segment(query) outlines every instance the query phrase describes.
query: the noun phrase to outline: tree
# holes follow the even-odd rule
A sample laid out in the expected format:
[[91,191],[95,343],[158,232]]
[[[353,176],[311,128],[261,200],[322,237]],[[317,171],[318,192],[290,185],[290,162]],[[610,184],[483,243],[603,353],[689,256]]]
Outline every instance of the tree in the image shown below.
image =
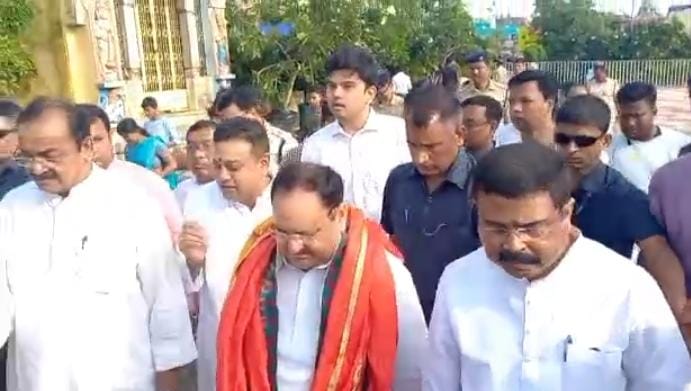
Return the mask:
[[27,0],[0,0],[0,95],[14,95],[20,90],[31,76],[35,75],[36,71],[32,58],[27,52],[21,42],[20,37],[32,20],[34,11]]
[[539,32],[530,26],[523,26],[519,29],[518,40],[518,47],[521,53],[525,56],[528,61],[538,61],[546,59],[546,51]]
[[594,11],[592,0],[536,0],[536,16],[533,20],[532,27],[540,33],[547,57],[551,60],[580,60],[596,58],[609,58],[608,45],[602,42],[608,42],[614,31],[615,20],[612,16]]
[[691,54],[691,39],[684,30],[683,24],[676,19],[670,21],[664,20],[660,20],[636,24],[633,33],[627,31],[623,31],[620,36],[621,42],[618,53],[618,58],[627,59],[636,59],[640,58],[661,59],[688,58]]
[[265,0],[248,7],[239,6],[237,2],[230,2],[228,12],[230,45],[234,67],[239,83],[253,83],[261,87],[272,101],[282,107],[286,107],[290,101],[296,81],[312,84],[324,81],[324,63],[330,53],[344,43],[366,46],[373,52],[382,65],[402,67],[414,75],[426,75],[436,69],[445,56],[470,47],[476,43],[472,31],[471,19],[460,2],[420,0],[330,0],[327,7],[322,0]]
[[649,10],[642,13],[652,17],[631,20],[595,11],[591,0],[536,0],[536,15],[531,25],[540,35],[548,60],[635,59],[655,59],[688,58],[691,54],[691,39],[684,31],[683,25],[676,20],[669,21],[651,14]]

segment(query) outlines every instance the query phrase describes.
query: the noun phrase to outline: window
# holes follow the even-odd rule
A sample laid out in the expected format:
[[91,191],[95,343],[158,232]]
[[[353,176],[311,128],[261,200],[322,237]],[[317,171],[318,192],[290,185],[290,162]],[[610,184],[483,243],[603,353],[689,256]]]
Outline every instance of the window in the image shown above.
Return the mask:
[[175,4],[177,0],[140,0],[136,1],[143,61],[142,74],[145,92],[180,90],[186,88],[183,61],[182,41],[179,17]]

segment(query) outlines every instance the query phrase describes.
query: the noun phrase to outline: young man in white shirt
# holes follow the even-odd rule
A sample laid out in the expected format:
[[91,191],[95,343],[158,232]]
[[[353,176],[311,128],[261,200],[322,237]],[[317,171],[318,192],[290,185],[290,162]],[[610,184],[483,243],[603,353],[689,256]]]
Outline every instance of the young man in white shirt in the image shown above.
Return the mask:
[[186,142],[187,166],[194,176],[186,180],[179,184],[175,191],[175,195],[180,208],[184,208],[185,202],[187,197],[190,192],[214,180],[214,174],[212,161],[213,157],[213,135],[216,128],[216,123],[209,120],[200,120],[192,125],[188,130],[186,134]]
[[379,66],[370,52],[364,48],[349,46],[344,46],[333,53],[327,61],[326,70],[329,77],[327,85],[327,103],[336,120],[309,137],[304,143],[301,160],[329,166],[339,173],[345,184],[345,201],[362,209],[367,216],[377,221],[380,219],[384,188],[389,174],[394,167],[411,161],[406,139],[404,119],[376,113],[371,107],[377,93],[376,85]]
[[269,194],[271,178],[269,168],[269,140],[265,130],[259,122],[243,117],[238,117],[219,124],[214,134],[214,153],[213,162],[217,180],[192,191],[186,201],[184,213],[186,221],[179,242],[179,248],[186,259],[199,288],[200,302],[197,338],[199,357],[197,364],[199,390],[211,391],[215,389],[216,369],[216,341],[219,318],[240,252],[255,226],[272,215]]
[[522,143],[495,149],[480,161],[475,172],[473,190],[478,209],[478,230],[483,247],[448,266],[441,278],[430,328],[430,354],[426,361],[424,389],[438,391],[466,389],[476,391],[532,389],[536,390],[679,391],[691,386],[691,361],[676,321],[657,283],[645,271],[601,244],[586,238],[570,223],[575,206],[571,196],[572,180],[567,163],[557,152],[535,143]]
[[0,204],[0,341],[10,338],[9,391],[127,390],[134,391],[177,390],[179,386],[178,369],[193,361],[196,355],[177,259],[166,224],[153,199],[119,176],[103,170],[92,163],[93,148],[88,128],[75,127],[76,107],[63,101],[41,98],[31,103],[18,118],[19,137],[22,154],[17,160],[28,168],[34,180],[12,191]]
[[556,80],[547,72],[536,70],[527,70],[516,75],[509,80],[508,91],[511,122],[498,129],[495,134],[495,141],[496,147],[520,142],[527,139],[531,139],[545,145],[553,145],[555,125],[554,118],[554,111],[557,104],[558,86]]
[[616,95],[617,105],[619,112],[619,123],[622,132],[614,136],[609,152],[612,167],[618,170],[633,184],[646,193],[651,179],[657,169],[677,158],[681,149],[691,142],[691,136],[682,133],[671,129],[661,127],[655,124],[657,93],[655,86],[651,84],[640,82],[634,82],[625,85]]

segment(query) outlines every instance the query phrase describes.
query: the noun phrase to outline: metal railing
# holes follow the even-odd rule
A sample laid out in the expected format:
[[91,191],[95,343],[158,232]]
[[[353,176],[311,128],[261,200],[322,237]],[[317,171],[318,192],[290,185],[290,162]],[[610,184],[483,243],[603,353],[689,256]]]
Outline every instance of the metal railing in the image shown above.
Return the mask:
[[[660,87],[675,87],[686,86],[687,81],[691,74],[691,59],[673,59],[671,60],[620,60],[604,61],[607,67],[609,76],[620,81],[622,84],[634,81],[644,81]],[[585,83],[588,77],[592,77],[592,67],[596,61],[550,61],[533,63],[537,68],[551,73],[561,84],[574,83]],[[513,64],[509,64],[509,71],[512,71]]]

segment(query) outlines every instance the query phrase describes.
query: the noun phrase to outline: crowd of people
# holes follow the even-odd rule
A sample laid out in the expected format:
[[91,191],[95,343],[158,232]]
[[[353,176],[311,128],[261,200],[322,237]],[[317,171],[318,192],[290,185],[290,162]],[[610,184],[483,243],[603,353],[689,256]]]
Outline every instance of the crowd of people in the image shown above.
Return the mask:
[[[304,139],[272,125],[260,90],[247,85],[219,91],[207,118],[191,125],[182,138],[151,97],[141,103],[148,120],[142,127],[133,119],[123,119],[113,131],[107,114],[99,106],[38,97],[23,108],[8,100],[0,103],[0,342],[7,342],[7,389],[14,391],[114,391],[369,390],[384,391],[596,390],[675,391],[691,389],[691,221],[690,182],[691,156],[682,155],[691,136],[656,124],[656,87],[640,81],[620,86],[607,76],[605,64],[596,64],[594,80],[564,92],[548,72],[517,69],[506,84],[494,79],[486,53],[474,52],[466,56],[468,79],[461,78],[458,64],[447,64],[438,76],[412,83],[406,73],[383,71],[368,49],[347,45],[333,52],[325,64],[326,87],[309,91],[308,105],[316,117],[305,122],[314,130]],[[126,140],[124,159],[116,158],[115,135]]]

